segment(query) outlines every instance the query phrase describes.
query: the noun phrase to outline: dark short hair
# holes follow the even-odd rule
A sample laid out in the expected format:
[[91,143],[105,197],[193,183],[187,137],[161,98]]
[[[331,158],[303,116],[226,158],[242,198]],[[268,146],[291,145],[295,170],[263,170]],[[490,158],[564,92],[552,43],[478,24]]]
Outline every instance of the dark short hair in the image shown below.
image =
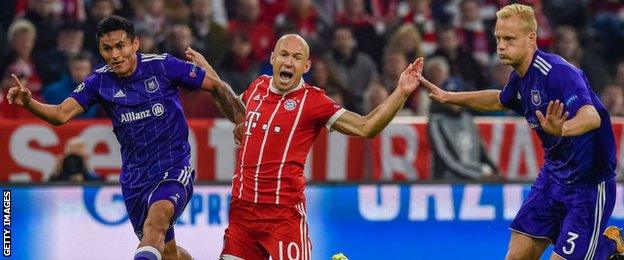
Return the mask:
[[128,37],[132,40],[136,37],[134,25],[132,22],[127,19],[117,15],[113,15],[103,20],[97,25],[96,32],[96,39],[98,40],[107,33],[119,30],[125,31]]
[[88,52],[83,52],[80,52],[74,55],[71,55],[68,60],[68,64],[74,61],[81,61],[85,60],[88,61],[93,62],[93,56]]

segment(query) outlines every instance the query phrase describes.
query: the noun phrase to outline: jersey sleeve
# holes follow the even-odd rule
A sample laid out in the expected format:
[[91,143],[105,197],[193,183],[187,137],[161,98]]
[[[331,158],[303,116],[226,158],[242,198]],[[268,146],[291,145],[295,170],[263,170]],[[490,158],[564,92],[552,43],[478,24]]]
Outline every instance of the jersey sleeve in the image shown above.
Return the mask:
[[511,76],[508,83],[503,89],[502,88],[499,98],[500,103],[505,107],[512,110],[519,114],[523,116],[522,105],[519,94],[515,85],[515,82]]
[[579,109],[585,105],[593,105],[590,94],[588,85],[582,72],[576,70],[571,67],[563,65],[558,65],[551,70],[551,74],[548,80],[549,86],[559,90],[561,94],[561,101],[564,102],[564,110],[569,112],[569,118],[574,117]]
[[70,97],[74,98],[83,108],[86,112],[93,105],[98,101],[98,92],[97,90],[99,86],[98,81],[102,80],[97,76],[97,75],[93,74],[88,77],[81,83],[76,87]]
[[340,105],[327,96],[324,92],[320,91],[314,95],[312,100],[309,101],[313,104],[311,107],[311,118],[316,121],[318,125],[323,126],[329,131],[332,131],[332,126],[341,115],[347,111]]
[[201,68],[195,64],[188,62],[183,61],[174,57],[168,54],[164,62],[165,72],[168,78],[179,85],[187,89],[192,90],[196,90],[200,88],[203,82],[206,72]]
[[239,94],[239,99],[246,107],[250,97],[257,88],[259,84],[262,84],[264,80],[268,80],[269,79],[265,79],[265,76],[260,76],[250,83],[246,90],[240,95]]

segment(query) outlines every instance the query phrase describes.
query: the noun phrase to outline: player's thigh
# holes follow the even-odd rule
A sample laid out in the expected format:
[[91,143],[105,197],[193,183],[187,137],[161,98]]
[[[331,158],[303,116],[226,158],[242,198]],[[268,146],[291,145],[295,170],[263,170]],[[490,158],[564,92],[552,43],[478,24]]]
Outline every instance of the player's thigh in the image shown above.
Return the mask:
[[266,248],[274,259],[295,260],[307,260],[311,259],[312,244],[309,237],[309,231],[307,222],[305,204],[302,203],[295,205],[282,208],[279,212],[279,223],[275,226],[274,230],[270,232],[268,236],[261,240],[263,247]]
[[269,259],[269,253],[259,244],[257,237],[257,227],[253,226],[254,223],[258,222],[255,212],[257,211],[256,206],[251,203],[235,198],[231,199],[229,213],[229,222],[224,234],[224,244],[220,259],[259,259],[257,260]]
[[568,212],[562,222],[560,235],[555,244],[553,252],[565,259],[590,259],[605,258],[608,256],[601,256],[601,250],[598,249],[600,239],[605,229],[615,203],[615,181],[606,181],[598,184],[593,187],[583,188],[578,188],[575,196],[572,196],[570,200],[566,202],[568,207]]
[[522,259],[539,259],[539,258],[550,243],[549,239],[541,238],[537,238],[533,237],[513,231],[512,230],[507,254],[505,259],[509,260]]

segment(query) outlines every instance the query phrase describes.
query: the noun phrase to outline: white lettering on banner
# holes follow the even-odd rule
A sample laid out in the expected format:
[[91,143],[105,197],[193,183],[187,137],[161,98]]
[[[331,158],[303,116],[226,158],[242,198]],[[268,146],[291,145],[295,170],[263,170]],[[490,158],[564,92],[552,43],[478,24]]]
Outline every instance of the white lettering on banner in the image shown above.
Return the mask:
[[614,208],[612,213],[612,217],[618,219],[624,219],[624,189],[624,185],[620,183],[616,184],[616,191],[617,189]]
[[454,220],[454,209],[452,189],[452,185],[412,185],[410,188],[410,201],[408,219],[417,221],[422,220],[428,220],[429,198],[432,198],[435,204],[435,220],[444,221]]
[[496,121],[492,123],[492,128],[490,144],[488,150],[488,154],[495,164],[500,165],[500,157],[502,146],[504,139],[504,121]]
[[[617,153],[617,160],[616,173],[618,173],[622,172],[623,166],[622,168],[622,163],[624,163],[624,138],[620,137],[619,142],[618,150],[616,151],[621,151]],[[623,135],[624,137],[624,134]]]
[[[391,180],[393,179],[393,172],[403,173],[407,180],[418,180],[418,174],[413,164],[416,158],[418,147],[417,148],[418,140],[418,135],[415,128],[410,124],[391,124],[381,134],[382,159],[383,175],[382,179]],[[403,155],[397,155],[393,154],[392,147],[393,143],[392,138],[399,137],[406,141],[407,146]]]
[[[228,121],[220,121],[215,121],[214,127],[206,131],[210,131],[208,145],[215,149],[215,179],[221,181],[231,181],[235,170],[236,149],[233,135],[232,137],[233,125]],[[223,138],[228,136],[231,138]],[[191,156],[196,158],[197,156]]]
[[342,134],[335,132],[331,132],[326,136],[328,137],[327,148],[327,173],[326,180],[331,181],[341,181],[347,179],[347,164],[348,156],[346,147],[348,147],[348,137]]
[[495,207],[492,205],[481,205],[480,200],[482,196],[482,185],[474,184],[464,185],[464,196],[463,196],[459,214],[459,220],[493,220],[496,218],[495,211]]
[[189,127],[189,135],[187,141],[189,142],[190,150],[190,163],[192,168],[197,169],[198,169],[197,160],[199,159],[197,158],[198,150],[197,143],[195,134],[192,128]]
[[106,189],[100,189],[95,198],[93,207],[99,216],[104,220],[108,222],[116,222],[123,219],[127,216],[125,205],[123,199],[122,199],[120,190],[117,188],[108,188]]
[[524,199],[523,193],[524,191],[524,185],[520,184],[508,184],[503,186],[503,218],[506,220],[510,220],[514,219],[522,204]]
[[400,210],[400,185],[362,185],[358,187],[358,198],[359,212],[364,219],[371,221],[387,221],[395,219],[398,215]]
[[[84,140],[87,152],[91,155],[89,159],[89,166],[94,169],[101,168],[113,168],[121,166],[121,160],[120,145],[114,135],[110,126],[94,125],[84,129],[80,134],[80,137]],[[95,147],[100,144],[105,144],[108,151],[108,153],[95,153]]]
[[[538,174],[538,167],[533,140],[532,139],[532,132],[527,126],[525,122],[517,121],[515,123],[515,131],[511,149],[510,160],[507,171],[507,179],[532,179]],[[520,176],[519,170],[523,157],[528,171],[528,176]]]
[[40,125],[28,124],[17,128],[11,135],[9,143],[11,157],[17,165],[29,169],[34,169],[43,174],[43,180],[47,180],[53,169],[56,162],[56,157],[52,154],[48,152],[34,149],[29,146],[29,142],[34,141],[43,147],[48,147],[58,145],[59,141],[55,132],[48,127]]

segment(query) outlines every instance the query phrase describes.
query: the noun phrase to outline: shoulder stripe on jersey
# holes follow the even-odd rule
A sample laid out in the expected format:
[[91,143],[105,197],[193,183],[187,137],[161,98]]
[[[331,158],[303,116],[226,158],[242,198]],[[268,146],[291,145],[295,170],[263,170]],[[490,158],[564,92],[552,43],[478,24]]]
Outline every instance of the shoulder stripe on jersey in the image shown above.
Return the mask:
[[144,58],[161,57],[166,57],[166,54],[153,54],[155,53],[150,54],[146,54],[142,53],[141,56],[142,60]]
[[541,71],[542,74],[547,75],[547,73],[541,66],[536,63],[533,63],[533,66],[537,68]]
[[108,65],[104,65],[104,66],[100,68],[95,70],[95,72],[100,73],[102,73],[112,71]]
[[275,204],[279,204],[280,200],[281,177],[283,169],[287,156],[293,137],[295,131],[298,126],[302,113],[307,98],[308,90],[305,90],[303,97],[301,101],[301,104],[293,125],[289,134],[283,154],[278,172],[277,177],[276,197]]
[[149,58],[141,59],[141,62],[145,62],[155,60],[164,60],[167,58],[165,57],[151,57],[153,58]]
[[549,69],[553,68],[552,67],[550,63],[549,63],[544,59],[538,55],[536,56],[536,60],[538,60],[542,62],[542,65],[544,65]]
[[549,72],[550,69],[551,68],[547,66],[542,62],[540,60],[536,59],[535,62],[537,64],[541,67],[547,72]]

